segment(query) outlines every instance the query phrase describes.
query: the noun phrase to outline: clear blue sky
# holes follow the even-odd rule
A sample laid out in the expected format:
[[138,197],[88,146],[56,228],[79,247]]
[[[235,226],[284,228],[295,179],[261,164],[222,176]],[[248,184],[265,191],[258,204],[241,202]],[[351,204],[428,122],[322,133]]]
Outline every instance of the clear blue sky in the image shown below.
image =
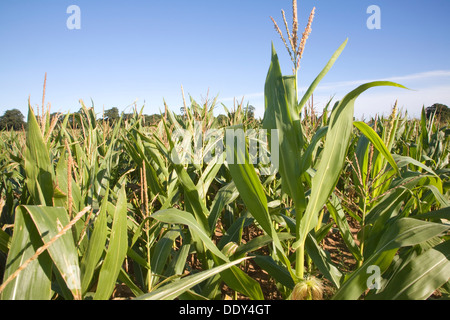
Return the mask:
[[[41,105],[44,75],[47,71],[47,85],[46,102],[51,102],[52,112],[78,111],[80,98],[90,107],[92,98],[96,112],[116,107],[121,111],[132,111],[125,108],[136,101],[139,108],[144,106],[144,113],[153,114],[163,110],[163,98],[177,114],[182,105],[181,84],[186,94],[201,102],[209,91],[209,97],[219,96],[219,100],[229,108],[233,108],[233,97],[255,106],[257,115],[262,117],[264,108],[263,96],[264,84],[270,61],[270,48],[273,41],[280,57],[283,72],[290,75],[292,66],[287,53],[269,17],[273,16],[283,30],[281,9],[285,10],[290,24],[292,15],[290,0],[226,0],[154,1],[132,0],[127,1],[73,0],[1,0],[0,8],[0,116],[8,109],[17,108],[26,116],[28,95],[33,106]],[[413,116],[418,115],[423,104],[427,106],[437,102],[450,105],[450,1],[446,0],[344,0],[299,0],[299,30],[303,31],[310,11],[315,5],[316,15],[302,61],[299,79],[300,95],[313,80],[340,44],[348,37],[349,43],[334,67],[325,78],[315,94],[315,107],[320,112],[329,97],[340,98],[358,85],[371,80],[394,80],[416,91],[376,88],[361,96],[356,105],[356,116],[388,113],[397,98],[401,107]],[[369,5],[378,5],[381,10],[381,30],[369,30],[365,24],[370,15],[366,12]],[[69,30],[65,24],[70,15],[66,11],[70,5],[77,5],[81,10],[81,30]]]

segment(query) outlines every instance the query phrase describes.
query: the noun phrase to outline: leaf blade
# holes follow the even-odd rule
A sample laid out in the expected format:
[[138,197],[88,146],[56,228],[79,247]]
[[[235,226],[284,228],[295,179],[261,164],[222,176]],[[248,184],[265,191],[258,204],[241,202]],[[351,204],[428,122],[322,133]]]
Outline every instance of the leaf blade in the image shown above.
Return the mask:
[[243,258],[230,262],[224,264],[209,270],[203,271],[196,274],[190,275],[182,279],[169,284],[147,294],[137,297],[137,300],[172,300],[174,299],[194,286],[215,275],[249,258]]
[[118,200],[114,214],[109,246],[99,275],[97,290],[94,296],[94,300],[104,300],[109,299],[114,289],[115,283],[119,275],[122,265],[122,263],[126,256],[128,247],[127,234],[127,203],[125,189],[125,185],[123,185],[119,192]]

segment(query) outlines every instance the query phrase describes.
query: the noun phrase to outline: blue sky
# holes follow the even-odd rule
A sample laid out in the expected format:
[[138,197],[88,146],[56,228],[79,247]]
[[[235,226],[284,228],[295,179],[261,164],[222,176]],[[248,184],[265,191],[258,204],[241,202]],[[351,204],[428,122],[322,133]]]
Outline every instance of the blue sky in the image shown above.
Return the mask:
[[[41,106],[44,76],[47,71],[46,102],[50,102],[52,112],[78,111],[80,98],[90,107],[92,99],[97,113],[116,106],[120,111],[130,112],[135,102],[147,114],[159,113],[165,100],[171,109],[178,113],[182,104],[181,85],[187,98],[190,94],[198,102],[217,96],[220,102],[232,109],[234,97],[255,106],[257,116],[263,117],[264,107],[263,90],[270,59],[271,41],[275,45],[284,74],[291,74],[291,61],[270,19],[272,15],[283,30],[281,9],[285,10],[290,24],[292,15],[291,0],[227,0],[153,1],[131,0],[127,1],[73,0],[1,0],[0,8],[0,116],[8,109],[17,108],[26,115],[29,95],[33,107]],[[299,92],[300,96],[321,70],[333,53],[345,39],[349,39],[347,47],[315,93],[314,106],[319,113],[329,98],[339,99],[359,85],[372,80],[394,80],[415,91],[394,88],[375,88],[365,93],[357,100],[355,114],[358,118],[388,113],[397,98],[400,107],[411,116],[419,116],[422,105],[428,106],[437,102],[450,105],[450,0],[369,0],[307,0],[299,2],[299,30],[303,31],[312,8],[316,6],[316,14],[301,64],[299,76]],[[70,5],[78,5],[81,11],[81,30],[69,30],[65,24],[70,15],[66,11]],[[372,4],[381,8],[381,30],[370,30],[365,23],[370,16],[366,10]],[[216,114],[223,112],[219,104]]]

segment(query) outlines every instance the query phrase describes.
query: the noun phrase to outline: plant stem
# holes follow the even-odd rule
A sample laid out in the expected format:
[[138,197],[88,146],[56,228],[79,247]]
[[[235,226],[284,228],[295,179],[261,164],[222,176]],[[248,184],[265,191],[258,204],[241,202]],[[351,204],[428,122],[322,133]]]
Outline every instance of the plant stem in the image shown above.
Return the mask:
[[304,277],[304,270],[305,252],[304,248],[305,244],[303,243],[302,243],[296,252],[296,275],[299,279],[303,279]]
[[146,232],[147,242],[146,246],[147,252],[147,262],[150,269],[148,270],[147,275],[147,283],[148,281],[147,288],[148,292],[151,292],[152,290],[152,278],[151,261],[150,242],[149,228],[148,221],[146,223]]
[[[296,275],[298,279],[303,279],[304,277],[305,261],[305,241],[303,240],[300,245],[296,250],[296,264],[295,269]],[[303,211],[301,207],[297,204],[294,202],[296,214],[296,241],[299,241],[301,239],[300,228],[300,224],[303,217]]]
[[361,229],[362,227],[361,242],[360,247],[361,259],[358,263],[358,267],[361,267],[364,261],[363,253],[364,253],[365,227],[365,220],[367,205],[367,197],[365,197],[364,200],[363,211],[362,216]]
[[[296,251],[296,266],[295,268],[296,272],[296,276],[300,279],[304,279],[305,259],[305,242],[303,241],[300,246]],[[300,227],[300,223],[303,215],[303,209],[294,201],[296,212],[296,230],[297,228],[296,237],[297,242],[300,238],[300,234],[299,231]],[[295,90],[295,103],[298,104],[298,92],[297,85],[298,75],[297,68],[294,67],[294,74],[295,82],[294,80]],[[297,110],[297,106],[295,106],[294,110]],[[302,179],[300,179],[300,183],[302,183]]]

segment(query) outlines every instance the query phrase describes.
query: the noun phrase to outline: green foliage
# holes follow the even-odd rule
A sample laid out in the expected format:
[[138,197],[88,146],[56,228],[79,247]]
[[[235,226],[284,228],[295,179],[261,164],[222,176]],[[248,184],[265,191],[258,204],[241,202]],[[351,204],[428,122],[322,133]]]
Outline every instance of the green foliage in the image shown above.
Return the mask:
[[20,110],[16,109],[13,109],[5,111],[4,115],[0,117],[0,130],[12,130],[10,129],[17,130],[21,130],[25,128],[26,127],[26,123],[24,121],[24,117]]
[[[359,95],[376,86],[404,87],[395,83],[382,81],[363,84],[332,105],[330,100],[319,117],[305,106],[315,89],[334,64],[346,45],[346,40],[332,56],[301,99],[297,98],[296,76],[283,76],[274,45],[265,85],[265,112],[263,121],[255,119],[253,107],[242,102],[217,118],[212,115],[218,98],[199,104],[192,97],[179,116],[167,109],[163,115],[147,116],[137,112],[119,115],[116,108],[105,111],[105,119],[97,119],[94,109],[83,105],[79,112],[60,116],[53,122],[48,113],[40,119],[29,106],[27,133],[12,130],[0,132],[0,271],[4,274],[0,286],[1,299],[90,299],[105,300],[117,297],[118,288],[127,287],[129,299],[214,299],[245,298],[261,300],[270,296],[260,279],[251,277],[255,268],[276,284],[278,299],[301,296],[292,290],[314,283],[320,292],[320,284],[328,283],[328,299],[427,299],[437,290],[448,293],[449,281],[450,136],[448,127],[442,125],[442,111],[429,118],[424,108],[420,119],[412,120],[393,109],[389,118],[376,118],[366,122],[354,121],[354,104]],[[269,147],[270,154],[279,153],[279,167],[267,176],[266,163],[251,161],[249,150],[255,140]],[[227,139],[226,129],[242,131],[244,149],[235,147],[240,138]],[[251,134],[260,129],[271,130],[268,138],[256,138]],[[342,240],[336,249],[324,244],[339,234]],[[369,285],[373,267],[379,270],[376,288]],[[350,265],[341,252],[345,251],[356,263]],[[233,152],[218,152],[233,145]],[[212,161],[206,161],[206,155],[211,155]]]
[[112,123],[112,122],[117,121],[120,117],[118,108],[114,107],[113,108],[106,110],[105,110],[104,114],[104,118]]
[[443,123],[447,123],[450,119],[450,109],[445,105],[438,103],[436,103],[431,106],[426,108],[426,113],[427,119],[429,119],[434,116],[435,117],[439,118],[439,120]]

